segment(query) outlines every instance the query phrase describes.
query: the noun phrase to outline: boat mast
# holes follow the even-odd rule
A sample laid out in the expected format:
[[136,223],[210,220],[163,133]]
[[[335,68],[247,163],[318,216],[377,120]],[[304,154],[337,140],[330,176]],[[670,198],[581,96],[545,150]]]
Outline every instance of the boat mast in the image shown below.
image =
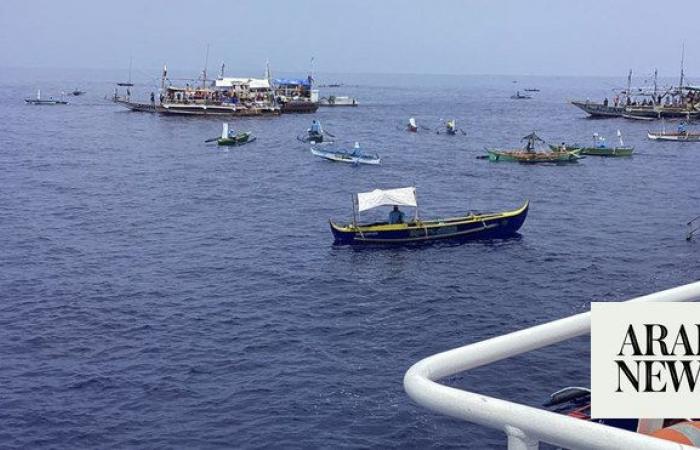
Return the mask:
[[207,44],[205,60],[205,63],[203,71],[203,80],[202,88],[204,89],[206,88],[207,74],[208,59],[210,46],[211,45]]
[[356,228],[357,226],[357,216],[356,207],[355,194],[351,194],[351,198],[353,211],[353,224]]
[[656,104],[657,94],[657,81],[658,69],[655,68],[654,75],[654,94],[652,103]]
[[129,73],[128,82],[130,84],[132,83],[131,78],[132,80],[132,71],[133,55],[130,55]]
[[627,93],[626,91],[627,97],[627,103],[629,103],[630,102],[631,86],[632,73],[632,69],[630,69],[628,74],[627,83]]
[[164,91],[165,80],[167,76],[167,67],[164,63],[163,70],[161,80],[161,92]]
[[679,87],[682,91],[684,80],[684,43],[683,41],[682,48],[681,66],[680,71],[680,78]]

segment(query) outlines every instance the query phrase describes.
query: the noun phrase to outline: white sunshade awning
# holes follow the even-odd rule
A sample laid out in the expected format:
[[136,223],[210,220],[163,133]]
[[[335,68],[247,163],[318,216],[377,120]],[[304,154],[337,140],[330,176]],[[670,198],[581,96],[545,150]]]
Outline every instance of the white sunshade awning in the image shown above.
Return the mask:
[[417,202],[416,198],[415,187],[402,188],[383,190],[377,189],[371,192],[361,193],[357,193],[358,209],[361,212],[380,206],[389,205],[396,205],[417,207]]

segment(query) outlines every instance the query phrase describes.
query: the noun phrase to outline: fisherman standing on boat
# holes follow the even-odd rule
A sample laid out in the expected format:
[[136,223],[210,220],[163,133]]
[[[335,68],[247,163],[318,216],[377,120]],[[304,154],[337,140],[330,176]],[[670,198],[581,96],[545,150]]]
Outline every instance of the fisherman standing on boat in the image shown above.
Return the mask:
[[150,100],[152,105],[155,105],[155,96],[154,92],[151,92],[150,95]]
[[389,223],[392,224],[399,224],[404,223],[404,212],[400,211],[397,205],[394,205],[392,210],[389,215]]

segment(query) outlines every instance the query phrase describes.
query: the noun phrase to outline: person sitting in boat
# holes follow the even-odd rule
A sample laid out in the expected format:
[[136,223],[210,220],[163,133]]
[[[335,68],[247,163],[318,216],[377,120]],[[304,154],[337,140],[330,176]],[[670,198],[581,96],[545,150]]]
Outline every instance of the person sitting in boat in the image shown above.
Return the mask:
[[681,134],[687,134],[687,130],[685,122],[681,122],[678,126],[678,133]]
[[314,119],[312,122],[311,126],[308,130],[308,133],[310,137],[321,137],[323,134],[323,130],[321,126],[320,122]]
[[362,156],[362,151],[359,142],[355,142],[353,150],[351,154],[352,156],[356,156],[357,157]]
[[456,125],[455,120],[450,120],[446,122],[447,133],[450,134],[455,134],[456,132]]
[[394,205],[392,210],[389,215],[389,223],[392,224],[399,224],[404,223],[404,212],[400,211],[397,205]]
[[606,98],[604,98],[603,104],[606,108],[608,106],[609,102],[607,96]]

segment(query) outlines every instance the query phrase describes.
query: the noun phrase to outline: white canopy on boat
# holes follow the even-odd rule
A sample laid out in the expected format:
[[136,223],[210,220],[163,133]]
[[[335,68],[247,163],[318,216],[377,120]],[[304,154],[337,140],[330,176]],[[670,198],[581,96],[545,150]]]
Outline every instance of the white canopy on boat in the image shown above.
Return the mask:
[[216,87],[227,87],[242,86],[246,85],[252,89],[270,89],[270,82],[266,79],[244,78],[239,78],[225,77],[215,80]]
[[384,190],[377,189],[371,192],[361,193],[357,193],[358,207],[359,212],[385,205],[396,205],[417,207],[415,187],[407,187],[403,188]]

